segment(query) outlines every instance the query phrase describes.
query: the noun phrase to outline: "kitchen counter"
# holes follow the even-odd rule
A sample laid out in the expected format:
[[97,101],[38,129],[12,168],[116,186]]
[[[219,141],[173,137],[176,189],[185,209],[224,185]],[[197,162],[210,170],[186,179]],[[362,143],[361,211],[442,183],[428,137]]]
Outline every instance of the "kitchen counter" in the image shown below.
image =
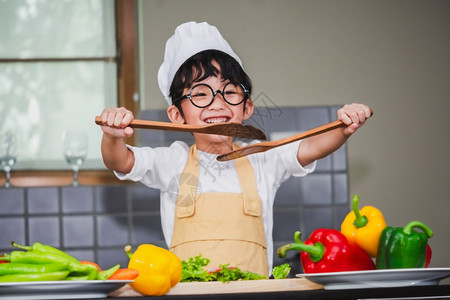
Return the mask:
[[[421,286],[413,285],[385,288],[325,289],[321,286],[304,278],[292,279],[270,280],[259,280],[250,283],[249,281],[224,283],[219,282],[187,283],[180,283],[160,298],[169,299],[282,299],[343,299],[347,300],[358,299],[429,299],[450,299],[450,284],[431,285]],[[0,299],[18,300],[27,299],[104,299],[117,300],[121,299],[138,300],[154,299],[158,297],[145,296],[138,293],[129,286],[122,283],[104,282],[74,282],[66,283],[62,281],[57,283],[45,283],[12,284],[5,283],[0,290]]]
[[[331,299],[336,300],[343,299],[347,300],[358,299],[416,299],[450,299],[450,285],[440,285],[438,286],[418,286],[408,287],[386,288],[357,289],[335,290],[316,290],[294,291],[264,292],[260,293],[256,292],[231,294],[190,295],[168,295],[162,296],[162,298],[173,299],[278,299],[322,299]],[[154,299],[154,297],[143,296],[138,298],[134,297],[130,297],[108,298],[111,299]]]
[[[244,287],[245,283],[241,285],[229,285],[229,283],[210,283],[185,283],[180,286],[174,288],[167,294],[161,297],[171,299],[334,299],[345,299],[345,300],[358,299],[450,299],[450,285],[413,286],[384,288],[369,288],[347,289],[326,290],[321,286],[308,281],[305,279],[286,279],[284,280],[269,280],[264,284],[259,286],[253,285]],[[112,299],[149,299],[155,297],[144,296],[140,295],[127,286],[110,295]],[[198,288],[203,284],[203,289]]]

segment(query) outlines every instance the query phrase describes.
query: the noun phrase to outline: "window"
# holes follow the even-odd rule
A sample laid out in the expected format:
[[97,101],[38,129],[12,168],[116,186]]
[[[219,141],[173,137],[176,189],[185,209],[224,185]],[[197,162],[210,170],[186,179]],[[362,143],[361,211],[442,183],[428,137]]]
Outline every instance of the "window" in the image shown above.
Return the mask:
[[[62,1],[46,0],[0,0],[0,40],[9,42],[0,44],[0,128],[14,130],[20,135],[21,149],[11,180],[34,169],[34,176],[42,175],[41,170],[70,170],[62,154],[62,134],[65,129],[82,128],[88,133],[89,149],[86,163],[82,166],[82,170],[104,170],[100,150],[101,130],[94,123],[94,119],[104,107],[122,105],[136,112],[137,105],[133,100],[137,87],[135,27],[135,0],[66,0]],[[96,176],[84,171],[86,177]]]

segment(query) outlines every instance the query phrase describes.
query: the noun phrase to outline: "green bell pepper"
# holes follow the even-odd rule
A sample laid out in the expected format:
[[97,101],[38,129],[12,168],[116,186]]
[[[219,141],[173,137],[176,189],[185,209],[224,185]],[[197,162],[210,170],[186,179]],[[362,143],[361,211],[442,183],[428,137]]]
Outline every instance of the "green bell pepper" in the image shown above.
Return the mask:
[[[389,226],[383,230],[380,236],[376,261],[376,269],[383,269],[408,268],[422,268],[425,266],[426,258],[426,250],[429,238],[433,237],[433,233],[431,229],[421,222],[417,221],[412,221],[402,228],[398,227],[394,228]],[[420,228],[423,232],[414,231],[413,228]]]

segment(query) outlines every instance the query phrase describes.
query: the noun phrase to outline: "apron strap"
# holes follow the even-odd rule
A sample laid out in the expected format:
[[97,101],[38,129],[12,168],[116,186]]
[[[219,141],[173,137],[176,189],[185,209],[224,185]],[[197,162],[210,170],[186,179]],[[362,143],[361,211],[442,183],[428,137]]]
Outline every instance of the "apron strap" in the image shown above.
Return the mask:
[[190,147],[190,151],[186,165],[180,177],[179,190],[178,195],[176,201],[176,206],[175,210],[176,214],[176,217],[181,218],[192,216],[194,213],[196,197],[197,197],[197,188],[199,172],[199,161],[197,152],[195,144]]
[[261,216],[262,214],[261,201],[258,195],[256,184],[256,179],[253,168],[249,161],[246,157],[242,157],[235,160],[236,168],[238,175],[240,183],[243,199],[244,197],[244,210],[245,214],[253,216]]
[[[180,218],[189,217],[193,215],[195,211],[195,203],[197,199],[197,188],[199,172],[199,160],[196,145],[194,144],[190,149],[189,156],[185,167],[180,177],[179,193],[176,200],[176,217]],[[244,207],[243,207],[245,214],[253,216],[261,216],[262,212],[261,201],[258,195],[256,184],[256,179],[253,168],[246,157],[243,157],[235,160],[236,168],[243,198]],[[234,143],[233,148],[234,149],[238,148]]]

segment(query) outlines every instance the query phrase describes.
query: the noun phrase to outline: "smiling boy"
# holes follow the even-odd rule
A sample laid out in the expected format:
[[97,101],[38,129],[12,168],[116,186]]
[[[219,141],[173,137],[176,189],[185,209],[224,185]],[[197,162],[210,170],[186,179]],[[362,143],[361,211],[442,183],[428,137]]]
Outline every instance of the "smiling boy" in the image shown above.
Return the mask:
[[[292,176],[304,176],[314,170],[316,160],[327,156],[343,145],[346,141],[370,116],[370,109],[362,104],[350,104],[338,110],[337,117],[348,126],[321,135],[232,161],[218,163],[215,159],[218,155],[247,144],[243,142],[233,143],[233,138],[226,136],[194,133],[195,144],[190,146],[178,140],[168,147],[133,147],[125,144],[124,138],[133,135],[133,129],[127,126],[134,117],[130,111],[124,108],[109,108],[102,111],[103,135],[101,148],[104,162],[120,179],[137,181],[161,191],[161,221],[166,243],[176,255],[185,260],[200,254],[211,260],[209,267],[214,268],[221,264],[227,264],[268,276],[272,266],[273,245],[272,238],[273,217],[272,210],[275,194],[280,184]],[[232,122],[241,123],[250,118],[254,109],[251,98],[252,84],[244,70],[241,61],[215,27],[205,23],[188,22],[177,27],[174,35],[167,41],[164,61],[158,72],[159,86],[169,106],[167,113],[171,122],[201,125],[218,122]]]

